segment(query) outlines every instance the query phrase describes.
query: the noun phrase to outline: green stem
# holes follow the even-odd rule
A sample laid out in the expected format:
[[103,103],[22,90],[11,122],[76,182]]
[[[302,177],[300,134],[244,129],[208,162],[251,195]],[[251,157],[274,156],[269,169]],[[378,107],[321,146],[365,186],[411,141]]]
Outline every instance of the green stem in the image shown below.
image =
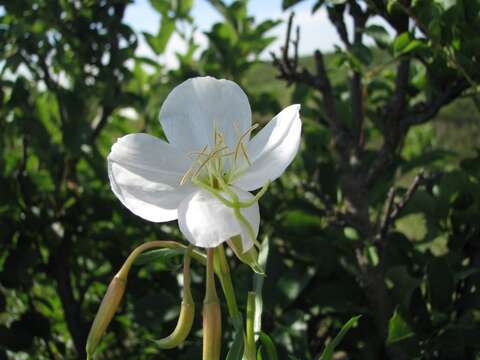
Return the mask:
[[[163,248],[188,250],[188,247],[184,245],[174,241],[152,241],[143,244],[134,249],[128,257],[120,270],[117,275],[121,278],[124,279],[128,273],[132,265],[137,257],[143,252],[150,249],[155,248]],[[206,263],[206,256],[202,253],[195,250],[191,254],[192,258],[198,261],[205,266]]]
[[192,254],[193,246],[190,244],[187,249],[186,253],[184,257],[183,281],[184,287],[184,298],[186,302],[190,304],[194,303],[193,298],[191,291],[190,280],[190,258]]
[[254,331],[255,304],[255,292],[248,292],[247,302],[246,335],[245,350],[245,354],[248,360],[254,360],[256,357],[256,351]]
[[241,330],[242,324],[242,317],[238,307],[233,285],[230,274],[230,269],[226,258],[224,249],[223,245],[219,245],[215,250],[214,260],[215,270],[218,277],[224,293],[226,300],[228,311],[236,330]]

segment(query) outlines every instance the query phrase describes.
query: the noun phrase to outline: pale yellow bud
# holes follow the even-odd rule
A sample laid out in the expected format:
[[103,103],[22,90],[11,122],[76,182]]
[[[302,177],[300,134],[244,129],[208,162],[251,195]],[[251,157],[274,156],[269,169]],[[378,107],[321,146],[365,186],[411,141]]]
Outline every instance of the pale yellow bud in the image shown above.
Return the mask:
[[176,347],[183,343],[189,334],[194,320],[195,312],[195,305],[192,296],[190,286],[190,257],[192,250],[192,246],[190,245],[185,255],[184,260],[183,278],[184,282],[184,291],[182,304],[177,324],[173,332],[168,336],[155,342],[161,349],[171,349]]
[[101,338],[119,306],[120,303],[126,288],[126,279],[122,278],[117,274],[112,280],[109,285],[106,293],[102,301],[91,328],[87,339],[86,350],[89,357],[94,353]]

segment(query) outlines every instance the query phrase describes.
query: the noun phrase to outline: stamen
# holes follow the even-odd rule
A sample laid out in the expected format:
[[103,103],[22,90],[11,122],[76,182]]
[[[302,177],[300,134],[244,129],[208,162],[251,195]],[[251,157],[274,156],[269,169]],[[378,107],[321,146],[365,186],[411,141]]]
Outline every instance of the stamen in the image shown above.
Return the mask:
[[[200,179],[202,183],[206,184],[215,189],[228,189],[231,178],[234,176],[236,164],[239,156],[243,156],[250,166],[251,164],[244,142],[251,132],[259,126],[256,123],[240,135],[238,124],[234,123],[238,138],[234,151],[230,151],[225,142],[225,138],[222,132],[218,130],[216,124],[214,123],[213,135],[214,143],[211,149],[206,144],[201,151],[194,151],[187,153],[192,159],[192,164],[180,180],[180,185],[185,184],[189,179],[193,181],[194,178],[199,177],[200,172],[206,168],[206,174],[202,174]],[[227,160],[233,164],[227,169],[225,169],[225,158],[230,158]],[[240,207],[246,207],[247,202],[244,203],[236,200]],[[253,201],[247,204],[253,204]]]
[[244,146],[243,141],[240,146],[240,148],[242,152],[242,153],[246,160],[250,167],[252,165],[249,159],[248,155]]
[[205,145],[203,149],[200,151],[191,151],[186,154],[189,155],[196,155],[197,157],[201,155],[209,155],[204,152],[208,149],[208,145]]
[[241,150],[245,158],[249,164],[250,165],[251,165],[245,148],[244,147],[243,140],[254,130],[258,127],[258,124],[254,124],[248,129],[240,136],[236,146],[234,159],[235,163],[238,157],[238,152]]
[[205,145],[201,152],[197,152],[193,151],[188,153],[188,155],[197,155],[197,157],[196,161],[193,162],[191,166],[182,177],[180,181],[180,185],[184,185],[188,179],[188,178],[194,170],[195,163],[198,162],[200,156],[203,155],[208,155],[204,152],[208,149],[208,145]]
[[214,151],[209,154],[206,160],[202,163],[193,176],[197,176],[198,174],[201,170],[211,159],[215,157],[216,154],[225,150],[229,148],[226,146],[223,147]]

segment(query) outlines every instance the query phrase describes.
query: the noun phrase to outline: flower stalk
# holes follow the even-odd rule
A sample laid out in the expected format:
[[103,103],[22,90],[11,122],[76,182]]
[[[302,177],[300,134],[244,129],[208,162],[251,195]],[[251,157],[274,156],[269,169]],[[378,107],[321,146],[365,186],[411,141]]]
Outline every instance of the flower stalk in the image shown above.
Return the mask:
[[203,360],[219,360],[221,351],[221,312],[219,300],[215,289],[214,268],[214,248],[208,248],[207,253],[206,288],[206,292],[203,307]]
[[228,311],[231,318],[234,326],[237,331],[242,328],[243,324],[242,316],[239,310],[231,277],[230,270],[225,253],[223,245],[219,245],[221,246],[216,247],[214,253],[214,268],[217,275],[220,281],[225,297]]
[[256,352],[255,339],[254,328],[255,306],[255,292],[249,292],[247,299],[246,333],[245,350],[245,355],[248,360],[256,360]]

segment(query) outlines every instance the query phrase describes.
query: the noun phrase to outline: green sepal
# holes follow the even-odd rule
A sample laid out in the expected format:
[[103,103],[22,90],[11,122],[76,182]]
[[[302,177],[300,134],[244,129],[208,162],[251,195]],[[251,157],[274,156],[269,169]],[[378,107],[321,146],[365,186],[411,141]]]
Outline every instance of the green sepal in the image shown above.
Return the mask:
[[258,258],[259,254],[254,245],[253,247],[247,251],[243,251],[242,241],[241,237],[237,235],[231,238],[227,241],[230,247],[240,261],[251,267],[254,272],[261,275],[265,275],[264,271],[258,262]]

